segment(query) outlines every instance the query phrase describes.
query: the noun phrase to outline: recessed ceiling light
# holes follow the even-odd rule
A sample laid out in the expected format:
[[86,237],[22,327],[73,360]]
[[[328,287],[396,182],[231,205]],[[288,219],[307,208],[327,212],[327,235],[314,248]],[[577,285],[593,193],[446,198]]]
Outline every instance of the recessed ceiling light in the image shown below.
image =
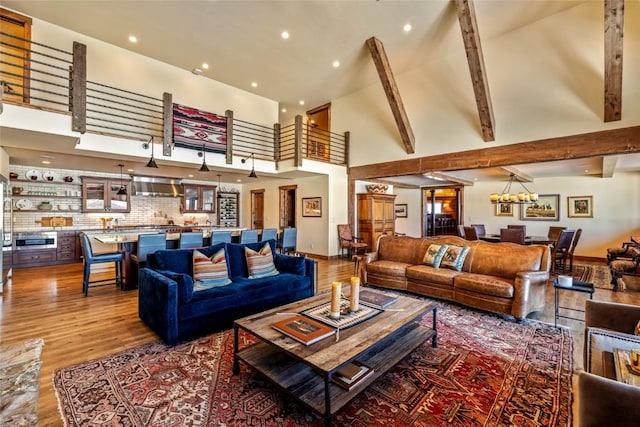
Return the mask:
[[403,30],[406,32],[410,32],[412,29],[412,25],[408,23],[404,25]]
[[47,160],[42,160],[41,163],[47,165],[51,164],[51,161]]
[[134,172],[134,169],[132,168],[128,168],[127,171],[130,172]]
[[136,36],[132,35],[128,37],[128,40],[132,43],[137,43],[138,40]]
[[251,86],[255,88],[256,87],[258,86],[257,82],[253,82],[252,81]]
[[304,105],[305,103],[305,101],[304,100],[300,100],[299,103],[300,105]]
[[209,69],[209,64],[207,63],[203,63],[202,66],[203,69]]
[[287,109],[286,108],[282,108],[281,111],[282,113],[286,113],[287,111]]
[[187,175],[189,178],[193,178],[195,176],[193,174],[189,174]]
[[242,182],[242,179],[238,179],[235,181],[239,182]]
[[336,68],[340,67],[340,62],[336,60],[333,63],[333,67]]
[[586,173],[589,173],[589,170],[587,169],[586,168],[584,172]]
[[195,67],[192,71],[192,73],[195,75],[201,75],[203,71],[202,70],[202,69],[196,67],[196,69]]
[[281,34],[281,37],[284,39],[288,39],[290,35],[289,34],[287,31],[283,31]]

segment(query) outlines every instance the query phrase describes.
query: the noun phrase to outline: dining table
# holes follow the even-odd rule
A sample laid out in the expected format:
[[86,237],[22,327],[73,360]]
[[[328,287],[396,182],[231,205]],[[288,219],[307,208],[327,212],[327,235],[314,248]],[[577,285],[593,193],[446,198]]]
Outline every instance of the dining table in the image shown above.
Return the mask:
[[[547,245],[555,243],[556,240],[552,239],[547,236],[539,236],[534,235],[530,236],[525,236],[525,245],[538,244]],[[478,235],[478,239],[489,242],[501,242],[501,238],[500,234],[482,234]]]

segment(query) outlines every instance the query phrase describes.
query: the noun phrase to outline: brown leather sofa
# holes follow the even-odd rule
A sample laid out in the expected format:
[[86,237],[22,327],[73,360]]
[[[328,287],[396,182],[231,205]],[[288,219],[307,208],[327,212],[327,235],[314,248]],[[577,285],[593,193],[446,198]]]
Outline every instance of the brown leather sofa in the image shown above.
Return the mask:
[[[491,243],[480,241],[470,241],[454,236],[438,236],[419,238],[403,236],[383,236],[379,239],[377,252],[366,253],[362,261],[361,273],[366,284],[408,291],[418,294],[457,302],[483,310],[511,315],[520,320],[526,317],[530,312],[543,310],[545,302],[545,289],[548,283],[551,263],[549,247],[544,245],[522,245],[511,243]],[[429,246],[434,243],[470,247],[460,271],[447,268],[436,268],[422,263]]]

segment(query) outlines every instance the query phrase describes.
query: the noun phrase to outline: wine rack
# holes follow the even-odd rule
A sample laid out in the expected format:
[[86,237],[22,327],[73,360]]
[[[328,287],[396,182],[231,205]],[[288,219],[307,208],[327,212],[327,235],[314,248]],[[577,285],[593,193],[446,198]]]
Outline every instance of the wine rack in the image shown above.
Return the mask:
[[219,192],[222,198],[218,198],[218,223],[220,227],[239,227],[239,222],[238,218],[239,216],[239,194],[232,192]]

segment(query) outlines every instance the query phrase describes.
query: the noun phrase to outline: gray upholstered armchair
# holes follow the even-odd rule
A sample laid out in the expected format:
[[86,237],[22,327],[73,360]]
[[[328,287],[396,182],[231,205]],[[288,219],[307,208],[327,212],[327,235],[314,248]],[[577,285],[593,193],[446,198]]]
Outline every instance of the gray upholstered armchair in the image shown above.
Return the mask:
[[640,306],[587,300],[585,308],[585,339],[584,356],[585,372],[581,372],[578,379],[578,427],[590,427],[610,425],[640,425],[640,387],[628,385],[606,377],[615,377],[612,366],[607,366],[614,362],[604,360],[603,352],[611,352],[616,348],[628,349],[640,348],[640,336],[634,335],[634,330],[640,318]]

